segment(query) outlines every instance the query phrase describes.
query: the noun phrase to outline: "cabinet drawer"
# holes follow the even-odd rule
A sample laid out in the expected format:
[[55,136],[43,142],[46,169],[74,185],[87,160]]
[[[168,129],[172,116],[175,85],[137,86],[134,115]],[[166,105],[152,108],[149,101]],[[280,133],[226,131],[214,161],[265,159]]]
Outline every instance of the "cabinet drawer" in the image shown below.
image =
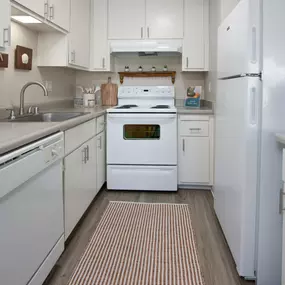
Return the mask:
[[207,121],[181,121],[180,124],[180,135],[183,136],[193,136],[198,137],[196,136],[205,137],[209,136],[209,122]]
[[102,132],[103,130],[104,132],[105,126],[105,115],[103,115],[97,118],[97,130],[96,134],[98,134]]
[[96,135],[96,120],[94,119],[75,127],[65,132],[65,154],[69,153],[80,146],[82,144],[88,140]]

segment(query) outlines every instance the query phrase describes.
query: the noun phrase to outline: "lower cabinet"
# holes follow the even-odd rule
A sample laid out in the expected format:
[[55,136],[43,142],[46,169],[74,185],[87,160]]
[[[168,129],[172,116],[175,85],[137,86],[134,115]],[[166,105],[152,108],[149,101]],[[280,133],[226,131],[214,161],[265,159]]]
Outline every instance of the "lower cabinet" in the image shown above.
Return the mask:
[[179,177],[180,183],[189,183],[193,184],[197,183],[210,184],[210,141],[209,137],[180,137],[180,145],[182,149],[180,152],[179,161]]
[[67,239],[70,234],[88,207],[96,195],[97,193],[96,171],[97,161],[97,137],[94,137],[75,150],[65,158],[64,186],[65,190],[64,192],[65,224],[65,239]]
[[104,131],[102,132],[96,136],[97,142],[97,192],[99,192],[106,180],[106,146],[105,142],[106,132]]
[[178,184],[181,186],[204,186],[209,187],[213,185],[214,152],[213,133],[213,116],[201,115],[180,115],[178,122],[178,174]]

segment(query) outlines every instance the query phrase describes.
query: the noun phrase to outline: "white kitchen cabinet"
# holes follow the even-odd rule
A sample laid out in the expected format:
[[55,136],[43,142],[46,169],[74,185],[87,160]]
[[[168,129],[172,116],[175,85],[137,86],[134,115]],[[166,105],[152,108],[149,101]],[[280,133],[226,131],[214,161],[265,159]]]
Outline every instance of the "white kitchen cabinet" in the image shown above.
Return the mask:
[[70,0],[49,0],[48,3],[49,10],[48,13],[48,18],[51,22],[68,31],[69,31],[70,25]]
[[43,33],[39,33],[38,38],[37,63],[41,67],[68,67],[85,70],[89,69],[90,63],[90,6],[90,0],[71,0],[71,4],[70,8],[71,12],[70,19],[70,32],[68,35],[56,32]]
[[11,34],[10,15],[11,14],[10,7],[10,1],[8,0],[1,0],[0,9],[0,50],[3,50],[11,45]]
[[104,131],[102,132],[96,136],[97,140],[97,168],[96,166],[97,172],[97,191],[98,193],[106,181],[106,136],[106,132]]
[[19,4],[33,12],[43,17],[47,17],[48,11],[48,0],[16,0],[15,2]]
[[147,38],[158,39],[183,39],[183,16],[184,0],[146,0],[146,28]]
[[69,46],[69,64],[87,68],[89,67],[90,59],[90,8],[91,8],[90,4],[90,0],[71,0],[71,19],[70,23]]
[[180,137],[180,145],[179,168],[179,179],[180,183],[201,184],[210,184],[210,141],[209,137]]
[[66,157],[64,161],[65,168],[64,177],[64,202],[65,212],[65,239],[67,239],[70,234],[96,195],[97,187],[96,178],[96,166],[97,162],[96,155],[97,151],[96,146],[96,139],[95,136]]
[[207,71],[209,68],[209,0],[185,0],[184,21],[184,38],[183,42],[182,65],[182,71]]
[[92,8],[93,16],[91,20],[92,24],[91,29],[91,69],[99,71],[111,71],[111,59],[109,46],[108,41],[108,0],[94,0],[92,3]]
[[144,37],[145,19],[145,0],[109,0],[109,11],[108,15],[109,23],[109,39],[140,39]]
[[213,167],[214,163],[213,132],[213,117],[206,115],[179,115],[178,128],[178,180],[178,184],[181,186],[202,186],[209,187],[213,185]]

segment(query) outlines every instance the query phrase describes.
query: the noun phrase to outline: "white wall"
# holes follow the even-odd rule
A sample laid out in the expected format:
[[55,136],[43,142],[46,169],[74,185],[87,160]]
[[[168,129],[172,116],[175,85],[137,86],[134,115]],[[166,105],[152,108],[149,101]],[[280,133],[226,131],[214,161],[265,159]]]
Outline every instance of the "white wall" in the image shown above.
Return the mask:
[[[0,68],[0,108],[5,108],[13,106],[19,106],[20,97],[19,97],[21,88],[27,81],[46,81],[44,80],[52,81],[53,86],[53,90],[49,95],[49,97],[44,97],[41,88],[34,86],[28,88],[26,93],[25,102],[28,104],[40,103],[53,101],[66,98],[73,97],[73,93],[75,89],[76,75],[75,71],[61,68],[37,68],[37,33],[26,28],[16,23],[12,22],[11,30],[12,32],[12,47],[10,48],[9,61],[9,68],[5,69]],[[16,45],[24,46],[33,49],[33,66],[31,71],[26,71],[16,70],[14,67],[14,57]]]
[[[176,99],[183,99],[186,93],[187,87],[194,85],[200,86],[204,87],[205,79],[204,81],[205,76],[203,72],[191,73],[181,72],[182,68],[181,63],[181,57],[149,57],[127,56],[121,56],[114,58],[114,73],[91,72],[77,71],[76,78],[76,82],[78,85],[82,85],[86,87],[94,85],[100,85],[103,83],[107,82],[108,77],[111,76],[113,82],[120,85],[118,73],[116,73],[120,71],[124,71],[124,68],[127,64],[130,67],[131,71],[136,71],[139,66],[142,65],[145,71],[150,71],[152,66],[156,66],[157,70],[162,70],[163,66],[166,65],[168,66],[168,70],[172,70],[177,71],[175,86],[176,90]],[[172,85],[170,78],[149,78],[151,79],[139,78],[129,79],[125,78],[124,85]]]
[[217,58],[218,44],[217,40],[218,32],[218,28],[220,24],[229,14],[232,11],[239,1],[240,0],[211,0],[210,3],[210,70],[206,76],[205,81],[205,96],[207,100],[215,101],[217,92]]

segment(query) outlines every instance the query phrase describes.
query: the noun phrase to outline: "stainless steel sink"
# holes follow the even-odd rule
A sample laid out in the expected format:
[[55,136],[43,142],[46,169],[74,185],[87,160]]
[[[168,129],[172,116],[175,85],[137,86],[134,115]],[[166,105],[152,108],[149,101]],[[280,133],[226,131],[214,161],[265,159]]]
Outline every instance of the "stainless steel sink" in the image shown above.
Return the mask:
[[42,113],[35,115],[29,115],[17,117],[15,119],[11,120],[12,119],[6,119],[0,121],[4,122],[60,122],[71,119],[88,114],[90,113],[82,112],[50,112],[48,113]]

